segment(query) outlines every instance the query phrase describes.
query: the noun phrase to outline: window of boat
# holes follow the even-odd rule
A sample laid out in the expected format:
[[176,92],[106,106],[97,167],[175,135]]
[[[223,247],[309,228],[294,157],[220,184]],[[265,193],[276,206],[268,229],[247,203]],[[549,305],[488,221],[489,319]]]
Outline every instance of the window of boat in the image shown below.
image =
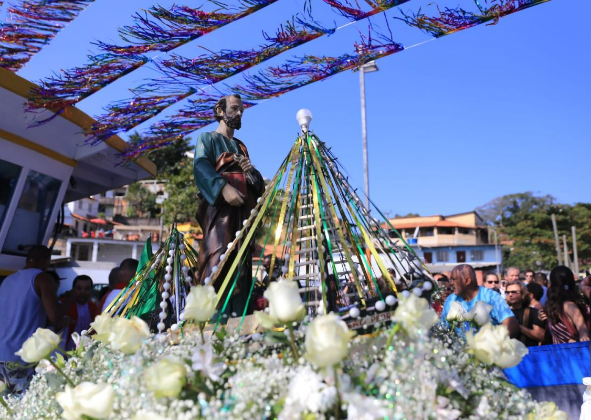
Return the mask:
[[14,193],[22,168],[22,167],[13,163],[0,159],[0,230],[1,228],[7,211]]
[[43,243],[45,234],[61,187],[62,181],[52,177],[30,169],[21,194],[19,198],[19,202],[1,253],[13,255],[26,255],[30,246]]

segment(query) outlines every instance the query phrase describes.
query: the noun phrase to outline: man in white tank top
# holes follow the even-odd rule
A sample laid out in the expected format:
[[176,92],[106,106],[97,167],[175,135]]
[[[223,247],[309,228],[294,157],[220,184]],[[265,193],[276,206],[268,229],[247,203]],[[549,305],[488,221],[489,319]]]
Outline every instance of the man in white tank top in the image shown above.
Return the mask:
[[63,305],[59,304],[57,297],[57,285],[52,277],[45,272],[49,267],[51,251],[46,247],[41,245],[35,245],[28,252],[25,268],[7,277],[0,286],[0,379],[7,384],[8,392],[22,393],[25,389],[34,372],[33,369],[26,369],[22,367],[22,359],[14,354],[21,348],[23,343],[39,328],[46,328],[48,320],[60,328],[67,324],[67,319],[64,319],[65,312],[72,302],[73,297]]

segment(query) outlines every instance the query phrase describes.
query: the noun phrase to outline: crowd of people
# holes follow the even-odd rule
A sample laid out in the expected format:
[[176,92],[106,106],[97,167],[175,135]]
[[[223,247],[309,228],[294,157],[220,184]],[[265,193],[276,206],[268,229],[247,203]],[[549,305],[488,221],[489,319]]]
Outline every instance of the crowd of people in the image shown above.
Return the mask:
[[[519,269],[512,267],[506,270],[503,280],[496,273],[489,273],[479,278],[471,265],[461,263],[448,273],[436,273],[433,277],[437,283],[439,293],[432,306],[440,314],[442,323],[446,324],[452,302],[458,302],[468,313],[480,300],[491,306],[490,318],[493,325],[505,324],[511,337],[519,339],[527,346],[589,341],[590,319],[589,299],[591,292],[591,276],[579,282],[572,271],[564,266],[555,267],[548,276],[527,269],[522,277]],[[46,246],[34,246],[29,250],[24,268],[9,276],[0,285],[0,379],[6,383],[10,392],[23,392],[35,370],[22,364],[16,353],[25,341],[39,328],[48,328],[62,335],[61,349],[68,351],[76,347],[71,335],[88,330],[95,317],[109,307],[118,294],[128,285],[138,269],[138,260],[126,259],[110,272],[108,289],[100,296],[92,298],[93,280],[87,275],[79,275],[74,279],[71,290],[58,297],[59,280],[49,272],[50,252]],[[355,304],[356,293],[348,293],[347,284],[338,284],[335,276],[327,276],[327,310],[337,312]],[[262,297],[264,286],[280,277],[280,272],[269,274],[271,258],[264,257],[262,274],[257,282],[262,299],[255,299],[254,305],[264,309],[266,303]],[[380,291],[367,305],[374,305],[382,298],[393,293],[390,283],[379,277],[375,282]],[[416,280],[417,284],[407,284],[405,279],[397,277],[395,271],[390,268],[389,273],[397,288],[398,293],[428,280]]]
[[79,275],[73,280],[72,289],[58,297],[59,277],[48,271],[51,258],[50,250],[45,246],[32,246],[27,255],[25,267],[5,278],[0,285],[0,380],[6,383],[9,392],[20,393],[24,391],[34,372],[33,368],[23,365],[20,357],[15,354],[29,337],[39,328],[47,328],[61,335],[60,348],[66,351],[76,348],[71,334],[88,330],[95,317],[102,312],[134,276],[139,262],[134,259],[125,259],[118,268],[113,269],[109,277],[109,285],[102,300],[91,300],[94,283],[89,275]]
[[492,307],[490,315],[492,324],[503,324],[507,326],[511,337],[519,339],[527,346],[568,343],[580,341],[589,341],[591,326],[590,301],[591,275],[580,282],[567,266],[557,266],[550,272],[549,280],[545,273],[526,270],[521,278],[519,268],[511,267],[506,270],[503,280],[495,273],[487,273],[480,283],[474,269],[468,264],[457,265],[450,273],[438,273],[433,276],[438,284],[444,304],[440,312],[442,322],[446,323],[447,316],[452,302],[457,301],[469,312],[478,301],[483,301]]

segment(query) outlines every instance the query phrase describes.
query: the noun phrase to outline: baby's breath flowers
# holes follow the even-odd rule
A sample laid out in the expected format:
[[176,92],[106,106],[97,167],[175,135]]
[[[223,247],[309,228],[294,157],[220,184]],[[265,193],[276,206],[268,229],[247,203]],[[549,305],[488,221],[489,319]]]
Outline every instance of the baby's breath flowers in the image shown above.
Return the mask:
[[[438,325],[428,330],[434,319],[426,302],[412,294],[402,299],[394,318],[398,328],[378,328],[371,334],[354,335],[337,315],[320,316],[307,323],[303,321],[292,336],[295,343],[305,349],[305,358],[286,357],[289,346],[283,335],[272,331],[243,337],[220,328],[205,341],[197,330],[180,331],[173,344],[170,339],[144,338],[142,323],[134,325],[99,317],[94,328],[101,340],[85,340],[67,359],[58,363],[64,374],[76,379],[78,386],[67,385],[49,362],[41,362],[26,394],[21,396],[5,395],[6,408],[0,405],[0,418],[16,418],[24,420],[48,420],[88,418],[116,420],[270,419],[327,419],[331,418],[368,419],[394,418],[433,419],[563,419],[565,415],[554,406],[533,401],[527,392],[508,385],[499,367],[515,364],[520,357],[519,347],[505,337],[503,330],[486,323],[478,334],[467,335],[468,342]],[[496,364],[474,363],[475,359],[489,362],[493,359],[486,349],[491,345],[500,356]],[[412,328],[421,328],[421,334],[412,335]]]

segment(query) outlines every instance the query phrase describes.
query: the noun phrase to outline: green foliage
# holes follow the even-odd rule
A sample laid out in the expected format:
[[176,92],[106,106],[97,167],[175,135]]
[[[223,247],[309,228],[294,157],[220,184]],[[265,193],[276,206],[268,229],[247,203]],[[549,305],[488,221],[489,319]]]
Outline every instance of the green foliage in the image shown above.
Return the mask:
[[177,170],[162,173],[159,178],[166,183],[165,189],[169,197],[163,202],[164,214],[164,223],[168,225],[176,222],[181,223],[193,221],[199,204],[198,191],[194,180],[192,160],[184,156],[178,163]]
[[406,218],[419,217],[421,216],[417,213],[409,213],[405,215],[395,214],[394,218]]
[[[157,167],[157,177],[160,179],[168,177],[170,175],[178,175],[182,169],[182,163],[187,152],[192,150],[189,137],[184,137],[177,140],[173,143],[164,147],[149,152],[147,156]],[[129,141],[132,144],[138,143],[141,139],[140,135],[136,132],[130,136]]]
[[[164,224],[181,223],[193,221],[199,203],[197,186],[194,181],[192,160],[185,154],[192,149],[190,138],[184,137],[167,146],[152,151],[146,156],[154,162],[157,168],[157,179],[165,184],[165,188],[168,198],[160,205],[153,204],[157,212],[163,212]],[[141,139],[138,133],[134,133],[129,140],[131,144],[138,143]],[[152,196],[148,200],[152,202]],[[156,198],[154,194],[154,203]]]
[[498,197],[476,210],[489,225],[496,226],[499,231],[499,239],[503,244],[504,267],[515,266],[522,270],[531,269],[538,271],[543,269],[549,270],[558,264],[551,215],[556,215],[561,247],[562,247],[562,235],[566,235],[568,244],[570,259],[573,258],[571,226],[575,226],[577,230],[577,239],[579,262],[581,268],[591,263],[591,204],[578,203],[574,206],[558,204],[555,198],[549,195],[537,196],[531,192],[526,192]]
[[158,211],[156,204],[156,194],[151,192],[140,183],[137,182],[129,185],[126,197],[129,204],[127,211],[127,216],[131,217],[136,216],[144,217],[147,214],[151,216]]

